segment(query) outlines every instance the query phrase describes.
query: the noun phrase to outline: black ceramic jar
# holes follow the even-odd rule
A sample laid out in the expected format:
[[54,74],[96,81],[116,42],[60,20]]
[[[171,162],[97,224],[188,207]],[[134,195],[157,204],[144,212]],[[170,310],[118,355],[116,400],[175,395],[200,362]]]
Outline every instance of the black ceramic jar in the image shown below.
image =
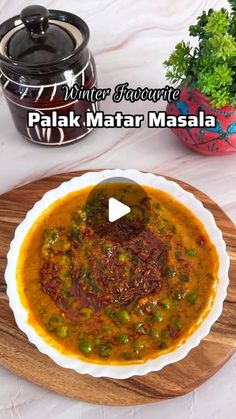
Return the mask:
[[[85,128],[84,119],[86,110],[96,111],[98,105],[85,100],[76,100],[64,101],[65,92],[64,86],[72,87],[74,84],[89,89],[96,85],[96,70],[94,60],[87,46],[89,39],[89,29],[86,23],[76,15],[67,12],[56,10],[48,10],[41,6],[34,5],[22,10],[21,15],[11,18],[0,25],[0,76],[2,88],[14,120],[17,129],[25,138],[35,143],[51,146],[65,145],[76,141],[87,135],[92,130]],[[27,123],[28,112],[36,111],[43,115],[50,116],[55,109],[58,115],[67,115],[72,110],[77,114],[81,115],[81,127],[45,128],[35,124],[33,128],[28,128]]]

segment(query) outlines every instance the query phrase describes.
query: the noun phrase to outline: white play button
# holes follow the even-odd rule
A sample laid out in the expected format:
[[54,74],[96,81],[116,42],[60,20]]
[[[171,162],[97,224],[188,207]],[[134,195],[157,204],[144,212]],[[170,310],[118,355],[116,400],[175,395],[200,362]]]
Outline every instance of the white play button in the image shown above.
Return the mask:
[[117,220],[130,213],[131,211],[130,207],[126,205],[114,198],[109,198],[108,211],[109,215],[108,217],[110,222],[114,222]]

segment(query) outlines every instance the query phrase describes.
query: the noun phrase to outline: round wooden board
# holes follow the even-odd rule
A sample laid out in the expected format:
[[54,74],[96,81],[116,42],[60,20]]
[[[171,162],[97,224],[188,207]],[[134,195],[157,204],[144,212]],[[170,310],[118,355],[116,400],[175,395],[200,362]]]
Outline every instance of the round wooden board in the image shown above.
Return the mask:
[[192,350],[186,358],[179,362],[166,367],[161,371],[141,377],[136,376],[125,380],[117,380],[102,378],[94,378],[88,375],[81,375],[58,366],[46,356],[41,354],[33,345],[29,343],[26,337],[16,326],[13,315],[8,304],[4,274],[6,263],[6,255],[16,227],[23,219],[28,211],[33,205],[47,191],[58,186],[62,182],[68,180],[72,177],[81,175],[85,172],[77,172],[58,175],[31,183],[0,196],[0,336],[0,363],[14,373],[34,383],[67,396],[89,402],[108,405],[135,405],[156,402],[183,395],[193,390],[214,374],[232,355],[236,349],[236,230],[234,225],[218,205],[201,192],[187,184],[176,180],[183,188],[193,193],[214,215],[217,225],[222,231],[231,260],[230,275],[230,284],[227,298],[224,304],[224,310],[220,318],[213,327],[211,332],[201,343],[198,347]]

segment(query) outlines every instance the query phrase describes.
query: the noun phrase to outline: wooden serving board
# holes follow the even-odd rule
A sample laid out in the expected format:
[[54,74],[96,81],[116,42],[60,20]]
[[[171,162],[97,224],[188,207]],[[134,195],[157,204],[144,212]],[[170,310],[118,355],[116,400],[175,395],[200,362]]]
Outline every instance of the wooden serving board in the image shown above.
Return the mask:
[[0,363],[14,373],[36,384],[70,397],[93,403],[111,405],[134,405],[155,402],[183,395],[191,391],[208,379],[232,356],[236,349],[236,230],[234,225],[218,205],[201,192],[187,184],[176,180],[183,188],[193,193],[214,215],[217,225],[222,231],[231,260],[230,275],[230,284],[222,315],[213,327],[211,332],[201,343],[198,347],[192,350],[186,358],[179,362],[166,367],[159,372],[150,373],[142,377],[134,377],[124,380],[118,380],[102,378],[94,378],[88,375],[81,375],[71,370],[67,370],[58,366],[46,356],[40,353],[33,345],[29,343],[25,335],[17,327],[14,320],[13,314],[9,308],[4,277],[4,272],[6,265],[6,255],[16,227],[36,201],[40,199],[45,192],[56,187],[62,182],[68,180],[72,177],[80,175],[85,172],[62,174],[34,182],[4,194],[0,198],[0,355]]

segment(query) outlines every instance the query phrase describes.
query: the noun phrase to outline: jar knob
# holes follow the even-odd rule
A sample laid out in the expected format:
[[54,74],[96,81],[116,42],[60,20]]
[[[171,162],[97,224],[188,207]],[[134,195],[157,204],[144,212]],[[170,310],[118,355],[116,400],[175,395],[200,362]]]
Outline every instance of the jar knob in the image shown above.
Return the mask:
[[48,19],[49,21],[49,14],[48,10],[44,7],[39,5],[33,5],[25,8],[21,11],[21,16],[20,14],[21,19],[32,38],[38,38],[44,36],[49,26]]

